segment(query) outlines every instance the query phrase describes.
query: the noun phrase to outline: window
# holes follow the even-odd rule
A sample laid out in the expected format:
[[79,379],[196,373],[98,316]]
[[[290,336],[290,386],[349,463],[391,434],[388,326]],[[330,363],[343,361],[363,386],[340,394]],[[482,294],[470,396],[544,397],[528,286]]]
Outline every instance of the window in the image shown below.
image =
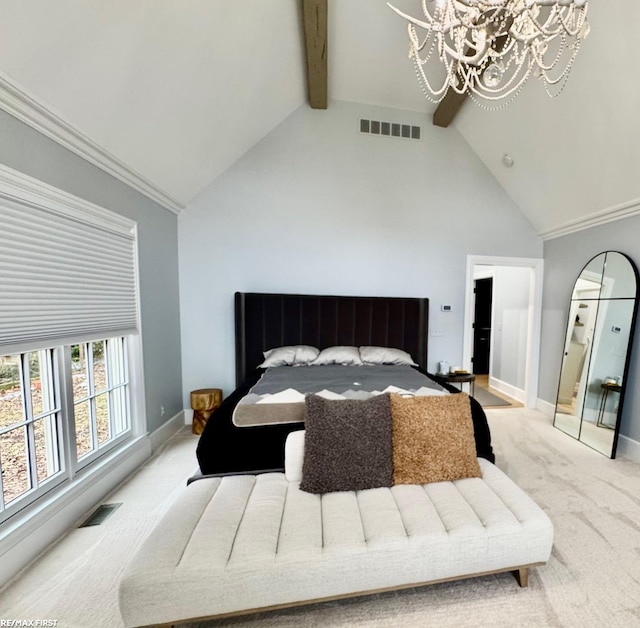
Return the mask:
[[52,373],[52,353],[49,349],[16,355],[0,357],[0,466],[2,470],[1,481],[0,510],[4,511],[9,504],[45,485],[61,471],[60,442],[60,409],[57,405]]
[[20,522],[38,510],[37,501],[47,493],[46,504],[51,504],[64,489],[75,490],[83,481],[119,464],[115,460],[144,430],[137,276],[137,225],[130,220],[0,165],[0,372],[0,523],[20,512]]
[[[0,467],[2,471],[0,483],[0,522],[61,482],[73,479],[75,473],[120,442],[129,435],[131,429],[130,400],[126,337],[118,337],[0,357]],[[71,394],[64,395],[65,384],[71,381]]]
[[84,343],[71,346],[71,367],[73,387],[73,407],[76,449],[76,458],[79,463],[125,432],[129,426],[129,418],[128,381],[123,338],[116,338],[107,340]]

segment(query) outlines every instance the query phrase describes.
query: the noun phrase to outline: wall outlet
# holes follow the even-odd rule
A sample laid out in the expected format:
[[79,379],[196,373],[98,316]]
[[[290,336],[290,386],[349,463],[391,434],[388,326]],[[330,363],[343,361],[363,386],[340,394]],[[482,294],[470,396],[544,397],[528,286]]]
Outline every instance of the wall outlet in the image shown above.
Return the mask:
[[160,408],[160,415],[161,417],[165,415],[165,408],[166,407],[162,406]]

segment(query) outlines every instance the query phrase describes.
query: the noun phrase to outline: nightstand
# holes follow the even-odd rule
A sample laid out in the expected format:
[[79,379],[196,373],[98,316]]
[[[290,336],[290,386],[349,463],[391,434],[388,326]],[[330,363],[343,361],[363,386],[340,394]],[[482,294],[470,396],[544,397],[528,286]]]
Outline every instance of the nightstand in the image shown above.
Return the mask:
[[439,373],[434,376],[436,380],[442,383],[455,384],[460,384],[460,388],[462,391],[462,383],[469,383],[470,395],[473,396],[475,389],[475,374],[471,373],[453,373],[439,374]]
[[194,411],[192,423],[192,433],[200,435],[202,433],[208,420],[211,415],[222,403],[222,390],[218,388],[197,389],[190,393],[190,397],[191,407]]

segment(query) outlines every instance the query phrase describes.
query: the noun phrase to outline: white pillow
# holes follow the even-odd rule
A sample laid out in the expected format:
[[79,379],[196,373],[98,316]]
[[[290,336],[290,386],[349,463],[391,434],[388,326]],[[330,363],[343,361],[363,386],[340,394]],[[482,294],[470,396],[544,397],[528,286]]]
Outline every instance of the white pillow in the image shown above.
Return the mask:
[[295,345],[293,346],[286,346],[274,348],[267,351],[263,352],[265,359],[258,367],[265,368],[283,366],[307,365],[315,359],[320,353],[316,347],[305,345]]
[[316,359],[310,365],[328,365],[332,364],[349,365],[354,365],[361,366],[362,362],[358,348],[351,346],[333,346],[322,350]]
[[417,366],[409,353],[399,349],[386,347],[366,346],[362,346],[359,351],[362,362],[366,365],[379,365],[383,364],[400,365],[408,365]]
[[316,359],[320,353],[319,349],[313,346],[303,345],[297,345],[296,350],[294,361],[294,365],[308,365]]
[[300,482],[302,479],[302,474],[304,454],[305,430],[299,430],[288,433],[285,443],[285,476],[288,481],[293,482]]

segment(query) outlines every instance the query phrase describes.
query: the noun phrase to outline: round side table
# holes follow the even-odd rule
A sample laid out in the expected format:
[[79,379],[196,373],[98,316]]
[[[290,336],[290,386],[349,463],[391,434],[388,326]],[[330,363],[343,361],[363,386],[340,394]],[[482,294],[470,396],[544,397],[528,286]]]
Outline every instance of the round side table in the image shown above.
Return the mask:
[[191,408],[194,410],[192,424],[192,433],[200,435],[202,433],[208,420],[211,415],[222,403],[222,390],[218,388],[197,389],[190,393],[190,398]]
[[460,385],[461,390],[462,388],[462,383],[469,383],[470,393],[472,397],[474,393],[475,383],[475,374],[471,373],[448,373],[446,374],[436,374],[435,377],[437,380],[451,384],[455,383]]

